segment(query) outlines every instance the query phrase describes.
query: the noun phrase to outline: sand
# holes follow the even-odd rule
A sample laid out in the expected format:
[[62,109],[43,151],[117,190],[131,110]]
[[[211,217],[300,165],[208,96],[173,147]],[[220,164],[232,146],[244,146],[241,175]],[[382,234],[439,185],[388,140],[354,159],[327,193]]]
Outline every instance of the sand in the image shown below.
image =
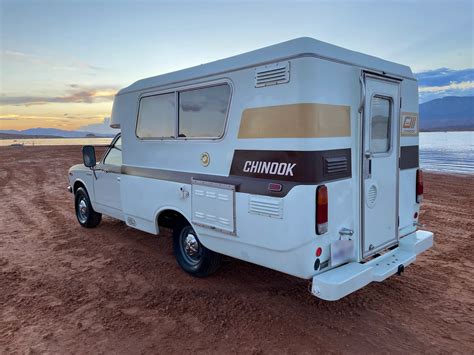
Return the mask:
[[309,282],[230,258],[215,275],[206,279],[195,279],[181,271],[174,259],[169,233],[155,236],[129,228],[119,221],[105,217],[98,228],[89,230],[80,227],[75,219],[72,195],[66,191],[68,166],[81,162],[80,147],[2,147],[0,153],[0,353],[15,352],[85,353],[94,352],[120,353],[185,352],[216,353],[243,352],[247,353],[386,352],[474,353],[474,238],[473,233],[474,177],[436,174],[425,174],[425,198],[420,220],[436,235],[434,248],[425,253],[400,276],[395,276],[382,283],[374,283],[337,302],[325,302],[314,297],[308,292]]

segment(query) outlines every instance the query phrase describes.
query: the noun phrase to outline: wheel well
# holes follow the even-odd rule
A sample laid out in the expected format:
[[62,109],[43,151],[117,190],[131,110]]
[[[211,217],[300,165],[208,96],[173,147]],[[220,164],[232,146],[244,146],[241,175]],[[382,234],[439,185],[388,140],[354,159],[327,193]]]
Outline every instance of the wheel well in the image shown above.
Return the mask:
[[73,186],[73,192],[75,193],[79,187],[81,187],[85,189],[87,192],[87,190],[84,184],[80,181],[76,181]]
[[160,225],[162,227],[172,229],[176,226],[178,225],[185,224],[190,224],[186,218],[179,212],[174,210],[168,209],[161,212],[160,212],[157,218],[157,224],[159,229]]

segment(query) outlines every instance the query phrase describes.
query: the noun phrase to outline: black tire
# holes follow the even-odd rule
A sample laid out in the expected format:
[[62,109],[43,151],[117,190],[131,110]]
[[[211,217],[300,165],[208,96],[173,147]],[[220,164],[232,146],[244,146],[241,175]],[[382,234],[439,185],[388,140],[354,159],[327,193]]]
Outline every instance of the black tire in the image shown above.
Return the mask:
[[77,219],[80,225],[87,228],[92,228],[97,226],[101,221],[102,214],[96,212],[92,207],[87,191],[83,187],[79,187],[75,193],[75,210]]
[[206,248],[199,240],[193,228],[190,225],[187,224],[178,226],[173,229],[173,247],[175,256],[178,263],[182,269],[191,275],[197,277],[205,277],[210,275],[218,269],[220,265],[222,257],[221,255]]

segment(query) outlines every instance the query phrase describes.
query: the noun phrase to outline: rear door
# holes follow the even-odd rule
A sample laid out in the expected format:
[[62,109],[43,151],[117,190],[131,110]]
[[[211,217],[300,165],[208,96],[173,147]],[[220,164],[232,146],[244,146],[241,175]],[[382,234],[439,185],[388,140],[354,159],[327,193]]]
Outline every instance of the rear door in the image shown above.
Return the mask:
[[364,258],[368,257],[398,242],[398,189],[399,167],[399,109],[400,105],[399,82],[394,80],[373,75],[365,74],[365,102],[363,118],[362,184],[362,254]]

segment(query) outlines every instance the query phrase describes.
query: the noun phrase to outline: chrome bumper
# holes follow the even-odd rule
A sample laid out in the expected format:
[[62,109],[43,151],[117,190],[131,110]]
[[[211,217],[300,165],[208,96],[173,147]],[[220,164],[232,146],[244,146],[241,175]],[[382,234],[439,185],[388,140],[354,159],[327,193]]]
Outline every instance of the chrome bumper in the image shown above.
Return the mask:
[[71,193],[73,192],[73,190],[71,186],[67,186],[67,190]]
[[433,243],[433,233],[420,230],[401,238],[398,247],[364,264],[356,262],[349,263],[313,277],[312,290],[312,294],[324,300],[335,301],[365,286],[371,282],[380,282],[402,270],[411,263],[415,261],[417,255],[432,247]]

